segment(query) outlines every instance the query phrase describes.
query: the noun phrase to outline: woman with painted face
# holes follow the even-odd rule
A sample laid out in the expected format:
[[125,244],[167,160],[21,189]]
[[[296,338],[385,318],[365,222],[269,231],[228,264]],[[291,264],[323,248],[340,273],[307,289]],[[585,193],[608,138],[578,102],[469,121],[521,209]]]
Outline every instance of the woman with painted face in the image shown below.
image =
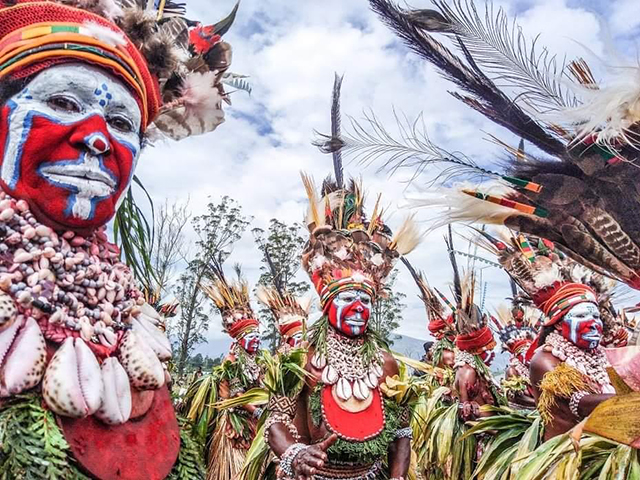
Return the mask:
[[418,237],[411,222],[406,223],[392,240],[387,236],[376,207],[370,223],[365,223],[363,190],[361,186],[352,180],[348,188],[329,180],[323,183],[322,198],[318,198],[312,180],[303,177],[311,205],[307,221],[311,238],[303,254],[302,263],[319,294],[323,315],[310,329],[307,362],[303,367],[308,374],[301,389],[272,396],[268,406],[269,416],[265,425],[266,437],[272,451],[279,459],[280,478],[303,480],[321,480],[387,478],[395,480],[406,479],[411,455],[408,409],[383,393],[383,387],[387,378],[398,374],[398,364],[370,330],[369,320],[373,303],[399,255],[407,253],[416,246]]
[[595,407],[615,393],[606,370],[609,365],[604,350],[600,344],[603,334],[603,323],[600,317],[596,293],[587,285],[571,281],[571,264],[549,241],[512,232],[508,244],[483,233],[501,264],[519,286],[544,314],[541,332],[528,351],[525,360],[529,365],[530,380],[536,405],[545,425],[545,440],[567,431],[592,412]]
[[276,321],[281,340],[278,349],[278,353],[286,353],[292,349],[300,347],[304,339],[304,332],[308,318],[309,310],[311,306],[311,298],[307,297],[296,297],[287,291],[281,292],[275,288],[270,288],[259,285],[256,294],[259,301],[264,305],[269,308]]
[[[258,362],[260,343],[259,323],[251,307],[248,284],[240,277],[235,281],[228,282],[223,275],[219,275],[212,282],[201,285],[202,290],[214,303],[221,315],[223,330],[234,340],[230,350],[220,366],[216,367],[209,375],[199,380],[191,389],[196,392],[191,398],[198,397],[215,398],[220,401],[236,398],[253,388],[260,387],[263,373]],[[203,440],[208,447],[208,480],[234,480],[242,467],[247,452],[255,436],[257,423],[262,413],[262,408],[248,402],[241,402],[237,407],[216,409],[214,418],[209,419]],[[194,410],[188,400],[186,410]],[[200,420],[193,416],[192,420]]]
[[[119,249],[107,240],[106,227],[129,189],[146,134],[151,130],[176,139],[213,130],[222,120],[220,78],[228,66],[230,51],[218,34],[198,41],[202,29],[183,19],[184,8],[171,2],[114,2],[0,0],[0,343],[3,353],[0,360],[0,417],[4,432],[39,432],[26,442],[4,440],[0,476],[8,478],[77,477],[112,478],[115,471],[123,479],[167,477],[175,463],[181,446],[180,433],[166,385],[168,375],[164,365],[171,357],[171,346],[163,331],[163,317],[146,302],[129,268],[119,261]],[[5,462],[5,458],[23,458],[18,462]],[[36,425],[46,425],[47,435]]]
[[529,364],[525,357],[528,350],[537,336],[537,331],[536,327],[540,318],[540,314],[538,310],[528,305],[524,305],[516,298],[513,302],[511,308],[499,307],[496,311],[496,316],[491,317],[496,326],[503,350],[508,352],[510,356],[508,366],[501,386],[512,408],[533,410],[536,406],[529,374]]

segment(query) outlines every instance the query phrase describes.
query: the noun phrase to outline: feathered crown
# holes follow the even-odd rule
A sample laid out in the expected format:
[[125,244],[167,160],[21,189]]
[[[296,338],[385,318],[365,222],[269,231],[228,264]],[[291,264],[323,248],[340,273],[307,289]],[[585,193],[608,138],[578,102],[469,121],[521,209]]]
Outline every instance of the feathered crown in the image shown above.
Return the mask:
[[[449,227],[448,235],[445,239],[453,272],[453,281],[452,289],[456,304],[452,309],[455,322],[456,336],[455,344],[458,349],[474,354],[480,354],[492,350],[496,344],[493,333],[488,324],[487,317],[475,303],[476,285],[476,278],[475,271],[471,267],[463,276],[459,271],[453,243],[453,236],[451,227]],[[445,299],[444,295],[436,290],[441,298]]]
[[432,290],[422,272],[416,272],[416,271],[406,257],[402,257],[401,259],[411,274],[420,292],[419,298],[423,301],[427,313],[428,323],[428,330],[438,341],[444,337],[454,338],[455,336],[453,313],[447,314],[444,307],[443,302],[450,306],[451,312],[455,311],[455,307],[437,290]]
[[205,294],[211,299],[221,314],[223,328],[231,337],[236,338],[247,332],[258,328],[259,323],[255,316],[250,304],[249,290],[247,282],[240,279],[234,282],[229,283],[226,279],[219,277],[209,283],[203,283],[199,286]]
[[237,5],[228,17],[215,25],[205,26],[184,17],[184,4],[168,0],[98,0],[20,1],[0,0],[0,77],[15,79],[26,78],[52,65],[68,62],[86,62],[109,70],[123,81],[135,95],[143,116],[143,128],[147,129],[153,125],[162,133],[176,140],[214,130],[223,120],[222,102],[228,100],[222,85],[231,61],[231,48],[220,39],[234,21]]
[[321,198],[318,198],[313,180],[304,174],[302,176],[310,204],[307,223],[311,236],[302,256],[302,265],[310,277],[320,297],[322,308],[327,308],[331,301],[339,292],[355,288],[364,289],[374,298],[382,289],[385,281],[399,257],[413,250],[419,242],[420,236],[412,217],[408,218],[393,237],[381,219],[380,196],[377,201],[371,218],[367,219],[364,212],[364,195],[361,183],[352,180],[348,188],[340,188],[329,180],[324,182]]
[[503,349],[507,350],[514,355],[526,351],[536,338],[538,333],[537,327],[540,325],[541,315],[537,309],[516,300],[509,309],[505,304],[496,309],[496,315],[491,317],[503,346]]
[[530,297],[536,305],[546,315],[545,326],[556,324],[574,305],[587,302],[598,304],[596,292],[589,286],[574,280],[568,272],[566,260],[550,241],[511,232],[506,233],[504,242],[484,232],[480,232],[487,243],[483,244],[488,250],[492,250],[497,256],[500,263],[513,279]]
[[311,305],[311,299],[308,297],[296,297],[288,292],[279,293],[276,289],[259,285],[256,293],[258,300],[270,309],[277,322],[278,328],[280,333],[283,337],[288,338],[301,331],[306,323]]

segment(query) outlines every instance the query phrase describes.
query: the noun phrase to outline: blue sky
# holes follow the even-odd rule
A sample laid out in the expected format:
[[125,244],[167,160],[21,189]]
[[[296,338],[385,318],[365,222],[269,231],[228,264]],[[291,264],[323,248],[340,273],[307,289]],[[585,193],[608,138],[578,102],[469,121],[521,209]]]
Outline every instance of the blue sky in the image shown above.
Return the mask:
[[[301,169],[321,179],[331,171],[331,160],[310,145],[314,130],[329,130],[329,105],[334,72],[345,73],[342,102],[344,114],[362,118],[362,112],[370,108],[388,125],[393,126],[393,108],[411,118],[423,113],[427,129],[436,143],[489,161],[504,153],[485,139],[489,133],[516,144],[516,139],[459,103],[445,92],[453,88],[431,68],[406,49],[368,9],[367,0],[243,0],[234,26],[226,38],[234,47],[233,71],[251,76],[253,95],[235,94],[225,122],[215,133],[177,143],[165,142],[143,153],[138,172],[158,204],[165,199],[188,201],[195,215],[202,211],[209,196],[216,199],[226,194],[236,199],[254,219],[252,226],[265,228],[272,217],[289,222],[301,221],[307,204],[299,175]],[[608,25],[617,47],[632,57],[637,58],[636,38],[640,22],[637,0],[600,1],[534,0],[494,2],[503,7],[511,17],[517,12],[518,22],[529,39],[540,33],[539,44],[568,59],[587,55],[584,45],[599,54],[603,51],[601,21]],[[401,209],[408,171],[390,178],[370,167],[349,164],[345,167],[349,175],[362,177],[372,200],[379,191],[390,214],[386,218],[392,229],[398,226],[406,212]],[[410,257],[413,264],[425,272],[430,282],[444,291],[449,291],[450,271],[441,232],[433,232]],[[427,339],[426,317],[413,282],[401,266],[398,287],[409,296],[399,333]],[[233,8],[234,0],[190,0],[189,17],[213,24]],[[257,280],[260,257],[249,231],[237,246],[229,263],[241,262],[251,282]],[[487,306],[498,305],[510,292],[505,273],[490,267],[482,271],[487,285]],[[212,339],[223,338],[216,315],[207,336]],[[425,0],[415,0],[411,5],[426,8],[431,4]]]

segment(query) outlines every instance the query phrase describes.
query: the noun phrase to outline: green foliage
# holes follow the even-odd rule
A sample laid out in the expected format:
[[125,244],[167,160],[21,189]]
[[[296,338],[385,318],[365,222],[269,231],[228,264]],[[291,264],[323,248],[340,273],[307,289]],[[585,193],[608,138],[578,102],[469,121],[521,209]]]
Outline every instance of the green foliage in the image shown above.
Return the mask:
[[167,480],[203,480],[206,476],[206,470],[203,463],[203,452],[201,444],[192,436],[192,426],[186,419],[178,417],[178,421],[180,426],[180,437],[181,439],[179,456]]
[[0,469],[0,479],[4,480],[27,479],[42,479],[83,480],[88,478],[78,470],[67,443],[55,420],[53,413],[41,407],[41,397],[35,395],[14,397],[0,412]]
[[390,346],[393,345],[393,331],[399,327],[399,323],[402,317],[402,313],[406,305],[402,302],[407,296],[401,292],[395,292],[393,288],[397,279],[397,271],[393,271],[385,287],[385,291],[386,295],[379,295],[373,306],[372,313],[370,320],[370,328],[379,334]]
[[[152,245],[154,244],[153,223],[148,222],[141,208],[137,205],[133,193],[133,188],[130,188],[115,215],[113,226],[115,243],[120,247],[122,261],[128,265],[136,279],[146,288],[151,288],[156,284],[156,280],[151,258]],[[148,200],[153,220],[154,205],[150,196],[138,177],[134,175],[133,182],[140,187]]]
[[[267,232],[259,228],[254,228],[252,232],[256,243],[263,255],[261,260],[262,264],[260,268],[261,274],[258,284],[277,288],[297,296],[304,294],[309,290],[310,286],[308,282],[296,282],[294,279],[300,268],[302,251],[306,241],[301,232],[302,226],[296,223],[288,225],[274,218],[270,220],[269,228]],[[262,306],[259,311],[259,316],[262,323],[267,326],[262,337],[269,343],[270,352],[275,352],[279,343],[279,335],[276,322],[268,308]],[[272,268],[269,264],[266,254],[267,250],[272,263]]]

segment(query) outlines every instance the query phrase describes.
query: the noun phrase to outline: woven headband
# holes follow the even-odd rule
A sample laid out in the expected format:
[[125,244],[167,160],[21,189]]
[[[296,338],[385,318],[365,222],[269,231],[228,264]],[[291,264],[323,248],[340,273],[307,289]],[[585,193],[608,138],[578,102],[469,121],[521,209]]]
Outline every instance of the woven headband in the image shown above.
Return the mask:
[[135,95],[141,109],[143,129],[147,127],[154,119],[160,109],[161,101],[157,82],[150,72],[143,56],[119,28],[101,17],[75,8],[49,2],[27,2],[0,10],[0,21],[5,27],[0,29],[0,78],[10,76],[18,78],[35,73],[48,66],[75,60],[105,68],[125,82]]
[[333,299],[341,292],[355,289],[364,291],[372,297],[373,300],[376,292],[373,283],[366,279],[359,280],[355,281],[353,277],[345,277],[331,282],[323,286],[320,292],[320,299],[323,310],[327,309]]
[[559,322],[570,309],[581,303],[592,303],[597,304],[597,300],[595,292],[590,288],[584,284],[568,283],[563,285],[555,291],[553,295],[539,305],[539,307],[545,314],[547,318],[543,326],[549,326],[554,325]]

